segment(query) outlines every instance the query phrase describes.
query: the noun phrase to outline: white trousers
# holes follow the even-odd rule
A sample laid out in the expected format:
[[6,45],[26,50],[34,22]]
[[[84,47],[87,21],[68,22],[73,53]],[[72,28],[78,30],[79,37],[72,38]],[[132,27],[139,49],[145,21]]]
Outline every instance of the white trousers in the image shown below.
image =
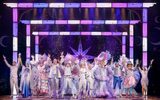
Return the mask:
[[86,88],[87,82],[85,78],[80,78],[79,85],[79,94],[81,92],[85,93],[86,92]]
[[59,85],[59,79],[56,77],[52,77],[54,78],[50,78],[49,81],[49,95],[52,96],[54,95],[55,92],[57,96],[58,95]]
[[79,88],[79,77],[74,77],[73,82],[73,86],[71,86],[75,88],[75,91],[73,91],[77,94],[79,91],[78,92]]
[[66,94],[65,93],[66,88],[67,90],[67,86],[71,89],[71,93],[74,94],[75,94],[74,91],[74,87],[71,85],[73,85],[72,80],[72,78],[67,76],[68,77],[64,77],[64,83],[62,91],[62,95]]
[[88,92],[90,96],[92,96],[94,87],[93,88],[94,83],[94,79],[92,78],[88,78],[87,81],[88,85],[87,94]]
[[14,77],[10,78],[10,83],[11,95],[13,95],[13,94],[14,84],[15,86],[17,94],[19,94],[18,82],[17,78],[12,78]]

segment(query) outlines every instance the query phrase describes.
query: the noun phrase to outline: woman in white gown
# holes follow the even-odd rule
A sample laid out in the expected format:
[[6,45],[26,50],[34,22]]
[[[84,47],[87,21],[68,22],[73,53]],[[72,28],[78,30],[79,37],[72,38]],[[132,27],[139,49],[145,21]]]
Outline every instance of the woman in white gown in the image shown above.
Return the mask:
[[31,70],[31,66],[29,62],[26,62],[26,63],[25,67],[23,64],[22,69],[22,74],[21,78],[20,89],[22,93],[22,97],[26,98],[30,96],[31,96],[30,82]]
[[39,74],[37,66],[37,64],[38,66],[37,61],[36,62],[34,56],[31,56],[32,58],[31,62],[30,60],[31,68],[31,76],[30,80],[31,82],[30,83],[32,95],[38,95],[38,84],[39,78]]

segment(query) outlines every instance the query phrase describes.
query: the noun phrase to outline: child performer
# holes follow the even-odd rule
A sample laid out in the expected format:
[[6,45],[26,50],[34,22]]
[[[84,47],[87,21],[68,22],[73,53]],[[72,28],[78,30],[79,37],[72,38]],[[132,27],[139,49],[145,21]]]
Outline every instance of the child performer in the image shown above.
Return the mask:
[[139,67],[140,72],[142,76],[141,80],[142,92],[143,96],[145,97],[146,96],[147,98],[148,92],[148,82],[149,84],[148,76],[148,72],[150,69],[154,60],[152,60],[151,59],[150,64],[148,68],[146,66],[142,67],[142,69]]
[[78,94],[79,90],[78,92],[79,88],[79,72],[80,68],[79,64],[80,62],[78,58],[76,58],[73,65],[72,75],[73,77],[73,83],[74,85],[73,86],[75,89],[76,94]]
[[95,77],[98,82],[99,85],[98,90],[96,93],[98,96],[108,96],[109,97],[113,94],[110,94],[110,90],[108,90],[112,88],[108,87],[107,81],[108,82],[109,81],[109,77],[107,68],[105,66],[105,60],[100,60],[97,68],[95,72]]
[[15,62],[17,61],[13,61],[12,65],[10,65],[6,59],[6,58],[7,57],[3,56],[5,64],[10,68],[10,86],[11,92],[11,96],[13,96],[13,92],[14,86],[15,86],[17,94],[18,96],[19,92],[18,83],[18,79],[17,72],[21,62],[21,54],[19,53],[18,59],[18,63]]
[[89,96],[92,97],[93,95],[94,85],[93,87],[94,83],[94,76],[93,65],[89,63],[88,64],[87,76],[87,80],[88,86],[87,93],[89,93]]
[[58,94],[59,90],[58,92],[59,88],[59,84],[60,80],[58,80],[62,77],[61,76],[59,68],[58,60],[57,59],[53,59],[53,64],[51,66],[49,76],[49,82],[50,80],[49,85],[50,83],[49,88],[50,86],[49,91],[49,96],[52,97],[53,97],[53,93],[56,93],[56,97],[58,97]]
[[64,83],[62,91],[62,99],[64,96],[65,91],[67,88],[68,85],[71,90],[71,92],[74,99],[76,97],[76,93],[75,95],[73,87],[72,84],[73,86],[72,79],[72,67],[71,63],[73,62],[69,61],[67,62],[65,62],[65,66],[63,66],[64,74]]
[[23,65],[22,68],[22,73],[21,80],[20,89],[22,93],[22,97],[25,98],[29,97],[30,95],[31,97],[30,81],[31,71],[31,66],[29,62],[30,61],[26,62],[26,66]]
[[[72,66],[73,68],[72,61],[72,55],[68,54],[64,57],[66,58],[64,58],[63,53],[62,51],[61,56],[61,61],[60,59],[61,68],[63,69],[64,73],[63,78],[64,80],[63,81],[62,94],[62,98],[64,98],[64,95],[68,85],[69,87],[71,90],[71,91],[73,98],[76,98],[75,89],[74,85],[73,87],[72,84],[73,86],[72,77],[73,79],[72,74],[72,68],[73,70]],[[64,61],[64,67],[62,64]]]
[[136,80],[134,76],[134,74],[133,65],[131,61],[128,61],[127,66],[128,67],[124,69],[126,70],[126,75],[124,81],[124,87],[126,91],[126,95],[127,97],[130,93],[130,95],[134,95],[133,92],[134,88],[136,84]]
[[[80,68],[79,79],[80,77],[79,84],[79,94],[82,93],[83,93],[83,95],[86,95],[86,86],[87,84],[86,81],[87,83],[86,78],[87,71],[86,66],[85,62],[86,64],[85,60],[82,60],[80,64]],[[84,97],[86,96],[82,96]]]
[[118,62],[115,62],[114,66],[113,67],[113,74],[114,72],[113,77],[113,88],[115,93],[116,91],[116,85],[118,84],[119,91],[118,95],[121,96],[121,86],[122,80],[123,68],[124,67],[120,66]]

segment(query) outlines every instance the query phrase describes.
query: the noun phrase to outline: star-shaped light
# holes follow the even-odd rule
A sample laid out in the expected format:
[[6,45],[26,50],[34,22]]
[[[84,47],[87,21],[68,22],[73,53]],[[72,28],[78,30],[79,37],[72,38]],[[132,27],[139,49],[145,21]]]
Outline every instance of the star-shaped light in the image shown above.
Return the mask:
[[91,47],[90,47],[83,51],[83,49],[81,41],[79,43],[78,50],[76,50],[71,47],[70,47],[72,51],[74,54],[75,55],[72,55],[80,60],[85,59],[91,60],[89,59],[94,59],[94,57],[90,55],[87,55],[87,54]]

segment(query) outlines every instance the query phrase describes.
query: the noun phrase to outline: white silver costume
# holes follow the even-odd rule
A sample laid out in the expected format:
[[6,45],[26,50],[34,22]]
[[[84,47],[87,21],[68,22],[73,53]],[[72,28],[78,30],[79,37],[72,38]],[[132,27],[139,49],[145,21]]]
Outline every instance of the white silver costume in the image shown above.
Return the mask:
[[11,95],[12,95],[14,87],[15,86],[17,94],[18,92],[19,94],[18,81],[18,77],[17,72],[20,65],[20,64],[19,60],[18,62],[19,63],[14,66],[9,64],[6,59],[4,60],[6,65],[10,68],[10,83]]

